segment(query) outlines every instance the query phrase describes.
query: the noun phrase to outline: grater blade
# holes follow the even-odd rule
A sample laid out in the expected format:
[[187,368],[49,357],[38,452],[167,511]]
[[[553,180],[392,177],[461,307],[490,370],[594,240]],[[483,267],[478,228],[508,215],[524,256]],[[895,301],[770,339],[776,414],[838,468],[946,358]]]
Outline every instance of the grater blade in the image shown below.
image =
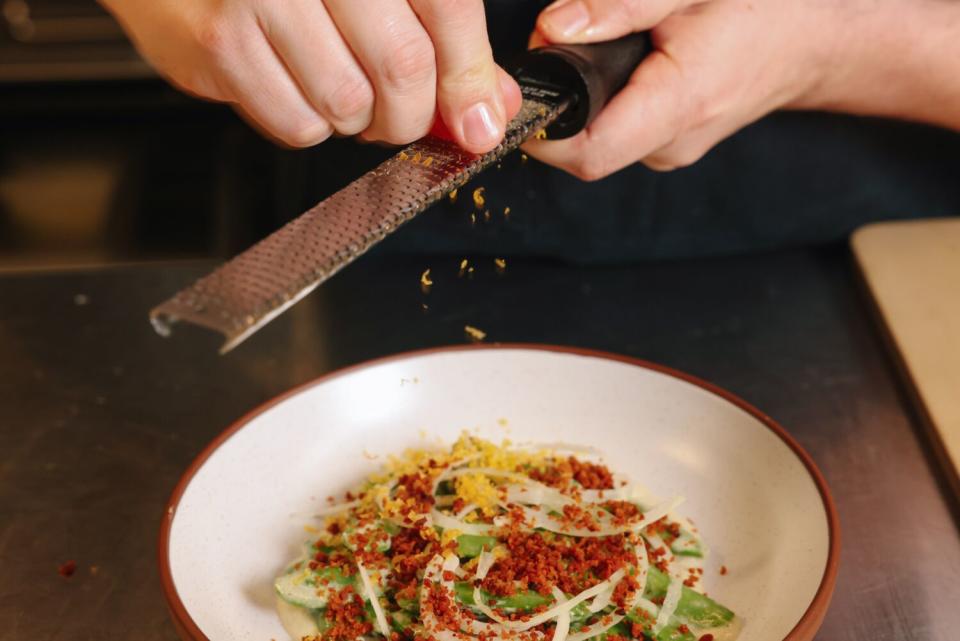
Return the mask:
[[557,92],[524,86],[524,99],[519,114],[509,123],[504,140],[497,148],[481,156],[462,150],[456,143],[430,136],[420,140],[289,223],[151,311],[150,320],[158,333],[168,337],[173,324],[184,321],[220,332],[227,338],[219,353],[228,352],[407,221],[551,124],[568,105]]

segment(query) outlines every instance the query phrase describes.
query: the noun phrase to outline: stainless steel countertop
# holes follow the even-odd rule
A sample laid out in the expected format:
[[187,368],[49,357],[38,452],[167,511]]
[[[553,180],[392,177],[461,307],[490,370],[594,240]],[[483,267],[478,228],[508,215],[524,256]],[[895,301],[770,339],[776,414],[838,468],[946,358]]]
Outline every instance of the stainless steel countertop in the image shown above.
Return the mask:
[[[216,356],[217,336],[185,329],[167,341],[154,335],[145,318],[148,309],[205,271],[209,264],[161,264],[92,270],[0,274],[0,640],[176,639],[160,591],[156,566],[156,542],[162,507],[180,474],[203,446],[234,419],[283,390],[339,367],[389,353],[462,341],[465,323],[487,330],[490,340],[540,342],[585,346],[633,355],[690,372],[729,389],[776,418],[810,451],[828,480],[839,509],[844,538],[839,582],[819,640],[953,641],[960,632],[960,536],[955,498],[946,490],[906,402],[858,288],[845,250],[835,249],[585,270],[543,261],[509,261],[505,277],[495,277],[490,259],[479,260],[474,280],[457,280],[457,259],[370,257],[353,266],[227,357]],[[435,287],[427,298],[419,292],[419,274],[432,266]],[[71,559],[78,565],[72,578],[61,577],[57,567]]]

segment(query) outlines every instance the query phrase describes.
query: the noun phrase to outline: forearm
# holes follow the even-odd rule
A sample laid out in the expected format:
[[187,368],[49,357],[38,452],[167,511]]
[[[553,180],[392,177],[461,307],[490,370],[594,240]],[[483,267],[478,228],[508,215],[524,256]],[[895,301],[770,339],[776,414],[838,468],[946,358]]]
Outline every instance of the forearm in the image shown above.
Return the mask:
[[881,2],[850,3],[838,10],[843,15],[834,32],[834,66],[819,84],[795,106],[920,121],[960,131],[960,0],[886,0]]

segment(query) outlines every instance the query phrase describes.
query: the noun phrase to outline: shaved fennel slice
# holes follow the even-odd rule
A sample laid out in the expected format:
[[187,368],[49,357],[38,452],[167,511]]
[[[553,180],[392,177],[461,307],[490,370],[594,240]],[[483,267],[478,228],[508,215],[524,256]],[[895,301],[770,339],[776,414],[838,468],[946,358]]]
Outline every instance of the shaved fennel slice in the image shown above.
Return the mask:
[[587,608],[589,612],[594,613],[598,612],[608,606],[612,599],[615,590],[618,583],[616,584],[612,584],[604,591],[597,595]]
[[[552,641],[565,641],[568,637],[571,621],[570,610],[564,610],[557,618],[556,626],[553,634]],[[558,604],[562,604],[567,601],[566,596],[558,587],[554,586],[552,592]]]
[[356,563],[364,589],[374,611],[379,631],[389,640],[390,632],[384,611],[380,603],[365,566],[357,559]]
[[556,617],[562,612],[570,610],[578,604],[599,594],[608,588],[610,584],[619,581],[625,574],[624,570],[620,569],[604,581],[580,593],[563,603],[557,604],[551,608],[524,621],[514,621],[501,617],[486,604],[479,587],[475,587],[473,597],[476,608],[490,619],[499,623],[506,629],[516,631],[525,631]]
[[464,534],[481,535],[486,535],[495,529],[494,525],[478,523],[469,523],[449,515],[445,514],[434,508],[430,512],[432,524],[446,530],[450,529],[459,531]]
[[331,506],[327,508],[320,510],[314,514],[314,517],[319,519],[329,517],[351,509],[361,504],[361,500],[355,500],[349,502]]
[[[639,531],[664,517],[684,500],[679,496],[656,506],[645,513],[644,518],[637,522],[620,526],[602,527],[596,531],[580,528],[572,528],[550,516],[524,506],[518,506],[523,512],[526,518],[533,523],[533,527],[540,528],[557,533],[577,537],[605,537],[630,532]],[[503,504],[504,510],[508,507]]]
[[[479,621],[465,614],[459,617],[457,622],[461,632],[450,630],[438,620],[428,597],[428,590],[423,587],[420,591],[420,615],[427,632],[440,641],[464,641],[464,635],[482,636],[489,641],[507,641],[508,631],[498,624]],[[427,565],[424,576],[424,583],[433,583],[445,592],[451,601],[456,603],[453,582],[444,580],[443,575],[445,571],[456,572],[459,568],[459,560],[455,555],[445,558],[438,554]],[[543,641],[543,633],[536,633],[530,641]]]
[[582,454],[589,454],[598,457],[602,457],[603,452],[595,447],[561,442],[544,443],[536,442],[523,442],[516,445],[517,449],[522,449],[551,452],[570,452]]
[[506,502],[528,505],[546,505],[557,508],[576,503],[573,499],[550,487],[536,482],[529,483],[519,483],[506,486]]
[[638,483],[630,483],[627,485],[623,485],[610,490],[583,490],[581,493],[581,499],[586,502],[599,502],[615,500],[629,501],[637,504],[643,509],[649,506],[655,506],[662,501],[652,493],[644,486]]
[[496,558],[494,554],[484,549],[479,556],[476,569],[475,578],[482,581],[486,576],[489,571],[496,562]]
[[679,604],[682,594],[682,590],[684,586],[684,579],[685,571],[691,567],[687,560],[673,556],[669,564],[669,573],[670,582],[663,603],[660,608],[655,625],[653,629],[654,633],[658,632],[669,623],[670,619],[674,614]]
[[627,609],[635,609],[641,601],[644,601],[643,594],[649,572],[649,559],[644,541],[641,538],[634,547],[634,551],[636,560],[636,567],[637,573],[635,577],[638,587],[634,594],[627,602]]

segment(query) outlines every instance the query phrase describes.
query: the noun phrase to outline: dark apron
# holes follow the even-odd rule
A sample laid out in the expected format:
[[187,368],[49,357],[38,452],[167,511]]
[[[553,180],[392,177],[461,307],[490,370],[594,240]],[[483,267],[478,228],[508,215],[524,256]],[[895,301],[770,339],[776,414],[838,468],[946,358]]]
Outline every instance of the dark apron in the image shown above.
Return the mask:
[[[386,240],[380,251],[505,255],[548,255],[578,262],[626,262],[643,259],[736,253],[842,241],[857,227],[874,220],[960,215],[960,135],[940,129],[900,122],[816,113],[777,113],[751,125],[716,147],[694,166],[668,173],[656,173],[636,164],[602,181],[586,183],[532,160],[522,164],[519,153],[507,158],[500,169],[489,169],[462,191],[457,203],[436,206]],[[344,140],[326,142],[313,152],[311,174],[322,178],[306,199],[320,199],[388,156],[388,150]],[[498,59],[504,62],[523,49],[539,9],[549,3],[538,0],[487,0],[489,29]],[[469,191],[478,186],[485,187],[485,210],[474,211]]]

